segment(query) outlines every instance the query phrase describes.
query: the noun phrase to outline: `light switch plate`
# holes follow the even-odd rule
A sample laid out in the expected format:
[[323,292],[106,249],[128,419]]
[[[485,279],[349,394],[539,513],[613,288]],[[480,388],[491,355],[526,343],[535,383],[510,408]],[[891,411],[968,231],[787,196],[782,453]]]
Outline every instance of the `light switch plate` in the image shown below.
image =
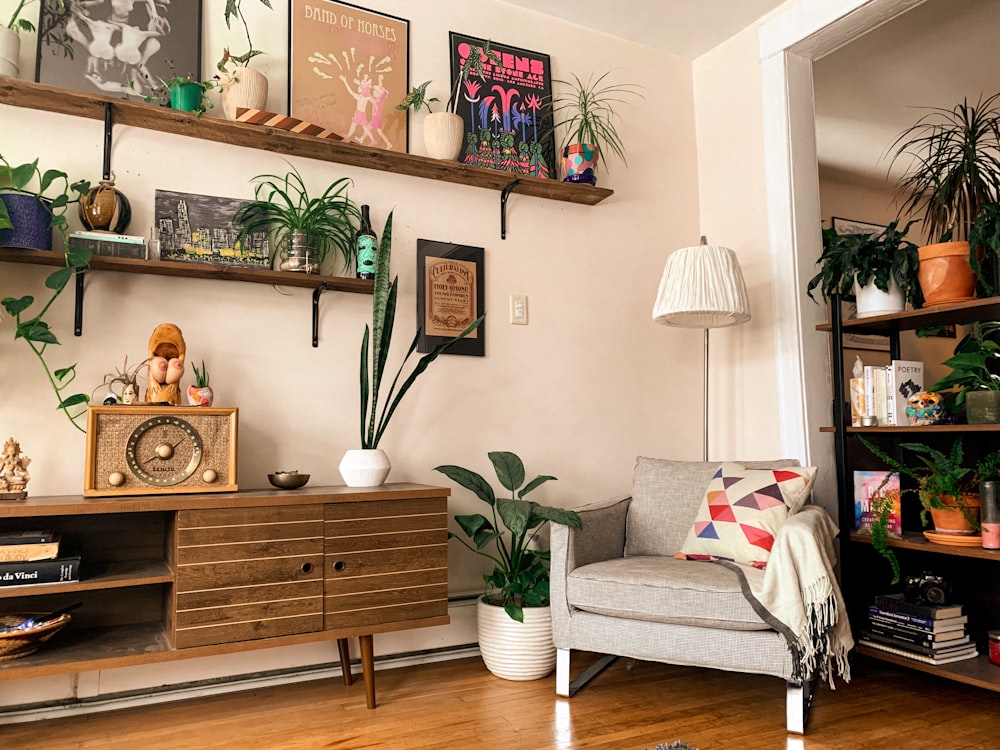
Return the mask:
[[510,323],[514,325],[528,325],[528,310],[527,306],[528,302],[526,295],[509,295]]

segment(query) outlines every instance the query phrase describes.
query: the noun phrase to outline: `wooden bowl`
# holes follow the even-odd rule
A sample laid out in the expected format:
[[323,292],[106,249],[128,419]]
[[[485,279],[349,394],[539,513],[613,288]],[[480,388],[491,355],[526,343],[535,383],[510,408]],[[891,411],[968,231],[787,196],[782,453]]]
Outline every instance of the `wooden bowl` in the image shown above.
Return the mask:
[[[57,618],[23,630],[12,630],[0,633],[0,661],[6,661],[22,657],[31,654],[66,625],[71,619],[71,614],[63,614]],[[38,615],[43,613],[0,614],[0,627],[8,627],[17,625],[33,615]]]

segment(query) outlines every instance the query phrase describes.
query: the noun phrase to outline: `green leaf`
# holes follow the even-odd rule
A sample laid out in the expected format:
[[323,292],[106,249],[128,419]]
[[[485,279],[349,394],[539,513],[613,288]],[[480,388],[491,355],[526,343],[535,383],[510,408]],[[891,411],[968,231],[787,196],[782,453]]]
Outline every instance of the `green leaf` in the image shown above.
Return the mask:
[[62,381],[71,375],[75,376],[75,371],[76,363],[66,368],[57,369],[53,372],[54,376],[57,380]]
[[528,528],[528,524],[532,509],[527,501],[520,500],[498,499],[496,503],[497,510],[505,526],[516,536],[524,535]]
[[474,514],[472,515],[456,515],[456,521],[469,538],[473,540],[476,550],[479,551],[493,543],[500,535],[486,518],[480,514]]
[[525,472],[523,463],[517,455],[511,452],[498,451],[489,453],[488,456],[494,466],[498,479],[503,487],[513,492],[523,484],[525,477]]
[[522,607],[514,604],[505,604],[504,609],[510,618],[520,623],[524,622]]
[[87,248],[75,248],[69,250],[66,255],[66,259],[67,265],[76,268],[87,268],[93,259],[93,251]]
[[19,326],[15,338],[23,338],[32,342],[48,344],[59,344],[57,338],[51,331],[47,323],[36,319]]
[[455,465],[442,465],[433,469],[442,473],[461,486],[473,492],[478,498],[492,506],[496,501],[493,489],[489,484],[480,474]]
[[5,297],[0,302],[8,314],[15,317],[28,308],[34,303],[34,297],[27,295],[20,298]]
[[89,397],[83,393],[78,393],[67,398],[61,401],[58,408],[62,409],[81,404],[85,404],[89,402]]
[[552,480],[557,480],[556,477],[548,475],[541,475],[536,477],[530,482],[519,492],[518,497],[523,499],[524,496],[546,482]]
[[565,509],[533,504],[533,514],[544,520],[575,528],[582,528],[582,522],[579,516],[576,512]]
[[74,272],[74,268],[63,267],[53,272],[46,278],[45,285],[48,289],[57,290],[62,290],[72,277]]

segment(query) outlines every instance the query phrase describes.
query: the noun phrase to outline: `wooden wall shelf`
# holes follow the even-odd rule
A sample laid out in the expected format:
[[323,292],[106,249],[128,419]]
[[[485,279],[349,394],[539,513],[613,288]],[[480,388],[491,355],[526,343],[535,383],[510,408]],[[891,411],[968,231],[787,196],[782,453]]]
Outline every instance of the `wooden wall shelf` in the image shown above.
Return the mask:
[[0,103],[103,121],[105,116],[105,105],[111,103],[113,123],[223,143],[427,179],[443,181],[502,192],[519,179],[513,193],[586,205],[595,205],[613,194],[613,190],[505,172],[441,160],[297,134],[277,129],[205,116],[200,117],[155,105],[89,94],[12,78],[2,77],[0,81]]
[[[942,320],[947,320],[948,324],[967,324],[982,320],[1000,320],[1000,297],[991,297],[962,302],[945,304],[887,315],[841,321],[843,333],[888,335],[897,332],[943,325]],[[829,332],[833,329],[830,323],[816,325],[817,330]]]

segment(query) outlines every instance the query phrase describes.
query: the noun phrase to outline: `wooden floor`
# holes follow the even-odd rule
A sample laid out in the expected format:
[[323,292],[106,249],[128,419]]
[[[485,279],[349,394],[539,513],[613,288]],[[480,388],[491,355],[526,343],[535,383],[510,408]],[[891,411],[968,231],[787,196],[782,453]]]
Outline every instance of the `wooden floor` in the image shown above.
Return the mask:
[[568,749],[644,750],[662,742],[684,741],[701,750],[721,748],[742,750],[891,748],[896,750],[1000,748],[1000,695],[861,658],[855,665],[855,681],[832,692],[824,687],[817,694],[807,735],[803,738],[784,732],[784,684],[777,679],[655,664],[621,659],[569,701],[554,696],[554,677],[522,683],[504,681],[488,674],[478,657],[377,672],[379,708],[366,710],[362,682],[346,688],[339,678],[42,722],[0,726],[0,748],[52,750],[208,750],[218,748],[265,750],[347,749],[414,750],[445,748],[515,750]]

